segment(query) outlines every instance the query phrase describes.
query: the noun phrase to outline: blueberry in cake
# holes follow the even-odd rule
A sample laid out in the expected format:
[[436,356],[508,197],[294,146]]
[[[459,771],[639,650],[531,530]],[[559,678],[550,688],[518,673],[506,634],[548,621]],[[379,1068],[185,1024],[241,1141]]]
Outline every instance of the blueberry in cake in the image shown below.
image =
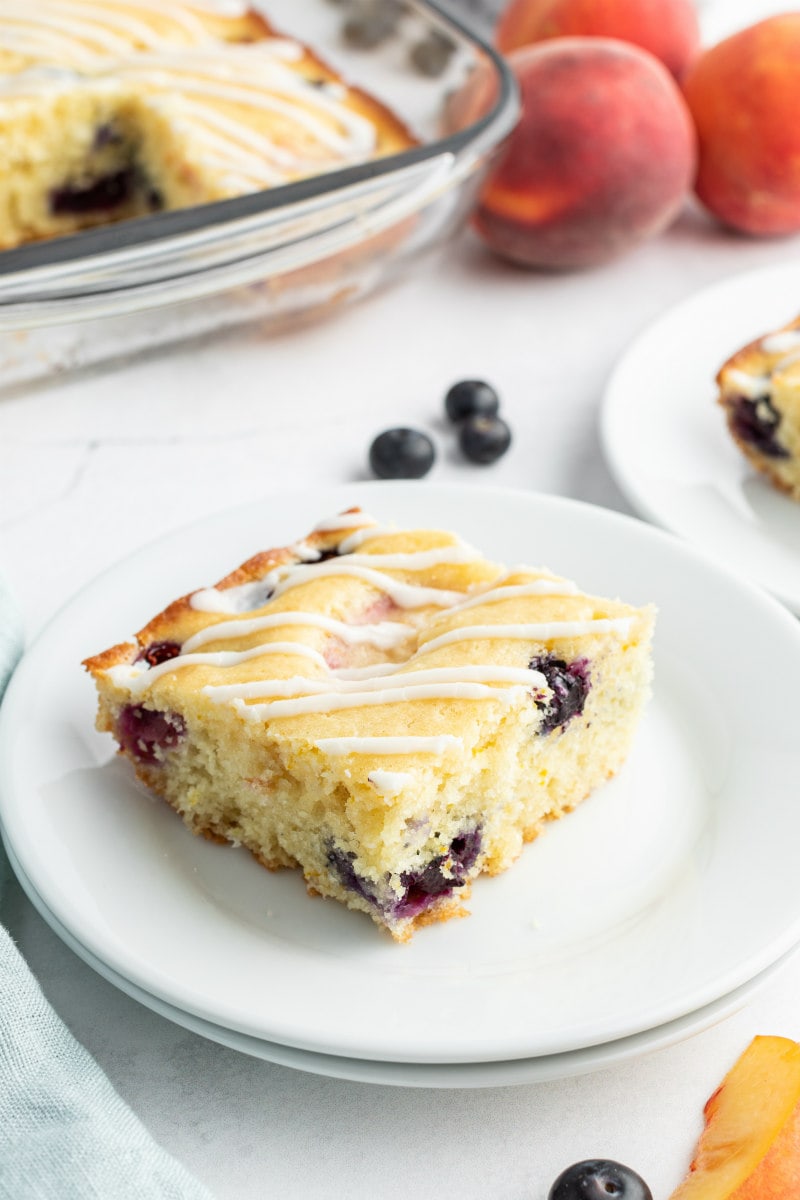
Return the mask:
[[129,642],[86,661],[100,694],[98,729],[112,733],[141,780],[171,804],[194,832],[243,844],[268,868],[300,867],[310,890],[364,912],[399,940],[407,940],[419,925],[460,915],[473,878],[506,870],[549,819],[561,817],[619,769],[626,756],[650,686],[653,611],[583,594],[576,585],[543,569],[497,566],[449,532],[389,528],[355,509],[323,522],[299,544],[257,555],[214,587],[202,589],[172,603]]
[[120,219],[233,197],[400,151],[414,142],[406,128],[378,101],[348,85],[303,44],[283,36],[243,0],[34,0],[0,7],[0,249]]
[[718,401],[725,411],[730,432],[745,457],[777,488],[800,501],[800,317],[789,324],[750,343],[728,359],[717,375]]

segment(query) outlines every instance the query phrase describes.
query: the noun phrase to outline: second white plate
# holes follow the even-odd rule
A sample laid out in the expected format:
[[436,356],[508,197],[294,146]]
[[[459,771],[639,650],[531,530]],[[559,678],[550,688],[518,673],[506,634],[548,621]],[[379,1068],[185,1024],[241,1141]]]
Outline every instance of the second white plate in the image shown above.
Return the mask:
[[[557,498],[479,488],[384,483],[317,490],[219,515],[148,546],[95,581],[60,613],[25,656],[0,714],[0,815],[10,848],[50,912],[88,951],[123,978],[175,1008],[229,1030],[306,1050],[355,1058],[418,1063],[477,1063],[560,1053],[627,1037],[694,1012],[752,979],[800,940],[800,896],[796,884],[796,847],[800,839],[795,681],[800,674],[800,631],[792,618],[766,595],[710,564],[684,543],[627,517]],[[547,563],[597,592],[659,603],[655,693],[631,757],[618,779],[544,834],[506,875],[476,882],[470,919],[423,929],[410,946],[397,946],[359,915],[307,895],[297,873],[268,874],[244,852],[193,839],[166,806],[142,793],[107,738],[93,731],[95,699],[79,660],[137,628],[170,597],[214,580],[259,547],[287,543],[324,516],[355,503],[397,524],[450,526],[499,559]]]
[[800,312],[800,264],[790,264],[735,276],[705,290],[676,306],[641,334],[621,360],[609,381],[603,406],[601,432],[607,459],[619,486],[639,513],[695,543],[712,557],[764,586],[800,615],[800,505],[776,490],[748,464],[728,434],[723,412],[715,402],[715,375],[725,360],[745,344],[789,321]]
[[796,949],[729,994],[677,1020],[625,1038],[564,1053],[505,1061],[470,1063],[408,1063],[352,1058],[303,1050],[253,1037],[209,1022],[174,1007],[142,990],[101,962],[67,931],[47,908],[12,856],[12,865],[31,902],[57,935],[90,967],[125,994],[171,1022],[226,1047],[270,1063],[319,1075],[356,1082],[415,1088],[473,1089],[539,1083],[588,1073],[614,1066],[668,1047],[710,1027],[739,1011],[797,953]]

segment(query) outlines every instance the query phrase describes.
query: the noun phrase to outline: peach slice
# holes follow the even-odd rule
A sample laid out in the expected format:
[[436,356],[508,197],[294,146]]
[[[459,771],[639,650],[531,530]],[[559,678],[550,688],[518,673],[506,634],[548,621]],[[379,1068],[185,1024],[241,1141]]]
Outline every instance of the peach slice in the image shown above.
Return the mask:
[[787,1038],[760,1036],[755,1038],[731,1069],[704,1107],[705,1127],[699,1140],[688,1176],[672,1195],[671,1200],[789,1200],[800,1196],[800,1044]]

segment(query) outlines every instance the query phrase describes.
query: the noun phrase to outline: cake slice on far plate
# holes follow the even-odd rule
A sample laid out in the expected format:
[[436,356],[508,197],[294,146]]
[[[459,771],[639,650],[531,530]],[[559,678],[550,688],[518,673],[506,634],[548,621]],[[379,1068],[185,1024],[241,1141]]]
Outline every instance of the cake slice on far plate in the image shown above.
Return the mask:
[[356,509],[320,523],[301,543],[259,554],[215,586],[178,599],[130,641],[86,661],[100,693],[98,727],[111,733],[143,782],[169,802],[194,832],[243,844],[267,867],[300,867],[310,890],[364,912],[399,940],[407,940],[419,925],[460,915],[473,878],[506,870],[547,820],[560,817],[621,768],[650,688],[653,610],[586,595],[573,583],[546,570],[492,563],[449,531],[385,527]]
[[800,317],[782,328],[750,343],[727,360],[718,373],[719,401],[725,411],[731,434],[744,455],[775,487],[800,501]]

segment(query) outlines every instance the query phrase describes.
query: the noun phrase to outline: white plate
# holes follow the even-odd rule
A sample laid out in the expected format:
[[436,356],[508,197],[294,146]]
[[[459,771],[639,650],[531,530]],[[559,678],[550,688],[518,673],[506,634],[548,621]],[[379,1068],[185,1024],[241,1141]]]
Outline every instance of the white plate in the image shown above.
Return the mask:
[[742,274],[705,290],[669,311],[632,344],[611,376],[604,401],[601,429],[607,459],[621,489],[639,513],[692,541],[710,555],[767,588],[800,615],[800,506],[768,484],[747,462],[730,437],[722,410],[715,402],[715,374],[731,354],[759,336],[786,323],[800,312],[800,263]]
[[11,855],[10,857],[21,884],[42,917],[63,941],[103,978],[162,1017],[205,1038],[255,1058],[305,1072],[356,1082],[415,1088],[480,1088],[537,1083],[580,1075],[610,1067],[672,1045],[706,1029],[739,1011],[798,951],[794,949],[770,967],[728,995],[684,1017],[651,1030],[600,1045],[564,1053],[497,1062],[433,1064],[387,1062],[316,1053],[260,1039],[218,1026],[178,1009],[140,989],[100,961],[66,930],[48,909]]
[[[571,1051],[651,1029],[708,1005],[754,977],[800,941],[800,895],[796,883],[796,850],[800,837],[795,679],[800,675],[800,631],[791,617],[765,594],[712,565],[684,543],[627,517],[558,498],[480,488],[381,483],[353,485],[285,496],[214,517],[150,545],[93,582],[59,614],[30,650],[11,684],[0,722],[0,813],[11,850],[50,911],[92,954],[133,984],[168,1004],[224,1028],[301,1049],[363,1059],[427,1063],[498,1061]],[[324,515],[354,503],[401,524],[450,526],[500,559],[548,563],[593,590],[660,604],[656,693],[624,772],[571,816],[551,827],[507,874],[474,885],[471,918],[425,929],[406,947],[396,946],[361,915],[307,896],[298,873],[265,873],[246,853],[192,838],[167,807],[142,795],[125,763],[113,757],[110,739],[93,731],[94,691],[78,665],[83,657],[137,629],[166,599],[217,578],[254,550],[295,537]]]

